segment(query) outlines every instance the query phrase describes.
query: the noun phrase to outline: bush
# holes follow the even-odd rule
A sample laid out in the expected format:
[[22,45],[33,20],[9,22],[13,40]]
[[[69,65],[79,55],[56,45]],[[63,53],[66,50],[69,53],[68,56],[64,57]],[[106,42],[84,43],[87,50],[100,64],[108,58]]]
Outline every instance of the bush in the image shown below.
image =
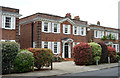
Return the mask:
[[17,55],[19,46],[18,43],[14,42],[1,42],[2,44],[2,74],[7,74],[12,72],[13,68],[13,63],[16,56]]
[[28,50],[32,52],[33,53],[34,53],[35,62],[34,63],[35,67],[38,67],[36,68],[41,69],[41,67],[46,66],[48,67],[48,65],[49,67],[52,59],[53,53],[52,55],[52,50],[48,49],[40,48],[28,48]]
[[16,57],[14,61],[14,70],[17,72],[25,72],[33,70],[32,69],[34,59],[33,55],[34,54],[27,50],[21,50]]
[[73,48],[73,52],[72,53],[74,61],[76,65],[87,65],[92,63],[92,50],[89,44],[88,46],[88,43],[82,43],[82,42],[79,44],[74,46]]
[[111,63],[115,62],[116,58],[116,56],[117,54],[115,49],[111,47],[108,47],[108,57],[110,57],[110,62],[113,62]]
[[120,56],[120,52],[119,52],[116,54]]
[[100,44],[102,49],[100,62],[103,63],[107,63],[108,61],[108,49],[106,44],[104,43],[99,43],[98,42],[99,46]]
[[116,62],[119,62],[120,58],[120,56],[118,55],[116,55]]
[[55,62],[61,62],[62,60],[61,56],[59,54],[55,54],[54,56],[53,54],[53,57],[52,61]]
[[[95,59],[93,61],[94,64],[96,61],[97,60],[100,61],[100,57],[101,57],[101,51],[102,51],[102,49],[101,46],[98,44],[97,43],[94,43],[94,42],[88,43],[92,47],[92,55],[93,55],[93,59]],[[98,57],[99,57],[99,58]],[[98,59],[97,59],[98,58]]]

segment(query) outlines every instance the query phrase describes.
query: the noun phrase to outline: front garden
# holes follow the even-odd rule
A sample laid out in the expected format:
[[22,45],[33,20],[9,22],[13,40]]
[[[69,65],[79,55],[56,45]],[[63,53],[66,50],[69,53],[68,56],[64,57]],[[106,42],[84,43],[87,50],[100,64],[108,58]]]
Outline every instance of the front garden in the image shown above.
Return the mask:
[[119,57],[120,53],[117,53],[115,49],[106,45],[107,44],[101,43],[95,43],[93,42],[89,43],[85,43],[81,42],[80,44],[74,46],[73,48],[73,52],[72,53],[74,61],[76,65],[89,65],[93,64],[91,65],[96,64],[98,65],[100,63],[114,63],[119,61],[120,59],[120,55]]
[[[53,54],[52,50],[48,49],[40,48],[31,48],[25,49],[20,50],[19,47],[18,43],[14,42],[1,42],[2,44],[2,74],[19,73],[34,71],[34,68],[38,68],[36,69],[39,70],[44,67],[47,67],[52,66],[52,61],[55,62],[61,62],[62,60],[61,56],[59,54],[55,55]],[[90,65],[102,63],[106,63],[111,62],[111,63],[118,62],[120,58],[120,53],[117,54],[114,48],[106,46],[104,43],[93,43],[95,42],[87,43],[82,43],[81,41],[81,43],[73,47],[73,49],[72,56],[76,65]]]

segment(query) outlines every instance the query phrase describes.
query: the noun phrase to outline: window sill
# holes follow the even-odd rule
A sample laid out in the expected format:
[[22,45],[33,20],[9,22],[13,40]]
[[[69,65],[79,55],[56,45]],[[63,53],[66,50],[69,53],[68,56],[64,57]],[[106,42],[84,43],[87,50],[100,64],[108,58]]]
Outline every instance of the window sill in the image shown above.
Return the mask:
[[2,29],[10,30],[14,30],[16,29],[8,28],[4,28]]

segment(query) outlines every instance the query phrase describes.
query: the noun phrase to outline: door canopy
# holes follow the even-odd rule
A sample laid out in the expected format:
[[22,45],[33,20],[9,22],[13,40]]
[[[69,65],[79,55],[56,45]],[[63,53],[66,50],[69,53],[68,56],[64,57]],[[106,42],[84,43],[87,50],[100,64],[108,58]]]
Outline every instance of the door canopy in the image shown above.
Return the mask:
[[73,39],[69,38],[66,37],[66,38],[61,39],[63,43],[72,43],[73,41]]

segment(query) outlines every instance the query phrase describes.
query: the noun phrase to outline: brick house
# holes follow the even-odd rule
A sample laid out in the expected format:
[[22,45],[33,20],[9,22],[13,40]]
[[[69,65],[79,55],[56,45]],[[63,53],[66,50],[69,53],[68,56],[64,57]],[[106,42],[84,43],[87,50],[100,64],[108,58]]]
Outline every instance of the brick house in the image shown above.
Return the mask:
[[105,35],[112,34],[116,37],[117,40],[115,41],[111,41],[112,43],[112,47],[114,47],[118,53],[119,50],[118,39],[118,29],[111,28],[107,27],[100,26],[100,22],[99,21],[97,25],[88,25],[87,21],[84,21],[80,20],[79,16],[76,16],[73,20],[71,17],[70,13],[66,14],[66,16],[64,17],[48,14],[42,13],[37,13],[20,19],[20,44],[22,49],[25,48],[33,47],[34,48],[48,48],[52,50],[54,54],[59,54],[64,58],[71,58],[72,47],[79,43],[80,42],[90,42],[91,40],[95,42],[102,42],[101,38]]
[[[115,48],[117,52],[120,52],[119,48],[120,48],[119,44],[120,46],[119,41],[120,36],[119,38],[119,36],[120,32],[119,34],[118,29],[108,27],[100,26],[100,22],[98,20],[97,24],[93,24],[89,25],[89,29],[90,31],[88,33],[89,36],[88,37],[89,40],[88,41],[89,43],[92,39],[92,41],[98,43],[99,42],[103,42],[107,44],[110,46]],[[115,42],[114,40],[102,40],[100,39],[104,36],[110,35],[110,34],[116,38]],[[110,44],[111,45],[109,45],[109,44]]]
[[0,6],[0,22],[1,20],[0,25],[0,41],[14,41],[19,42],[19,18],[21,15],[19,13],[19,9],[12,8]]
[[80,42],[87,42],[86,35],[86,31],[88,26],[87,21],[81,21],[79,18],[71,19],[71,15],[69,13],[64,17],[57,16],[55,15],[41,13],[37,13],[32,15],[31,15],[24,18],[20,19],[20,42],[21,48],[37,47],[38,48],[48,48],[52,50],[54,54],[58,54],[59,53],[64,58],[71,58],[72,47]]

